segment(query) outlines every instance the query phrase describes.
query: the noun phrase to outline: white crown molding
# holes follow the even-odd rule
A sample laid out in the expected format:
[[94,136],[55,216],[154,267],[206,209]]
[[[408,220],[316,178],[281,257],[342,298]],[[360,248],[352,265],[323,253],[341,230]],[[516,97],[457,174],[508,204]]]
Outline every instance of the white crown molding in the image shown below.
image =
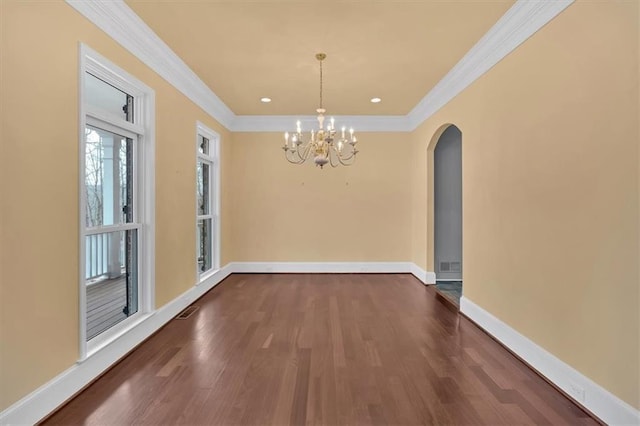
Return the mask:
[[[301,116],[272,116],[258,115],[254,116],[246,115],[237,116],[232,124],[230,130],[234,132],[280,132],[291,131],[295,128],[295,124],[297,120],[301,121],[303,131],[317,128],[317,120],[316,116],[309,115]],[[353,127],[358,132],[406,132],[410,127],[410,123],[407,116],[380,116],[346,115],[329,115],[326,117],[335,117],[336,129],[340,130],[341,126]]]
[[536,1],[526,0],[518,0],[471,49],[432,89],[409,113],[410,130],[413,130],[430,117],[530,37],[575,1],[573,0]]
[[105,32],[112,38],[204,110],[228,129],[236,116],[227,106],[171,49],[123,0],[66,0],[68,4]]
[[462,295],[460,302],[460,309],[465,315],[516,354],[532,367],[592,413],[608,424],[615,425],[640,425],[640,412],[550,353]]
[[[315,120],[314,116],[236,116],[227,106],[153,31],[123,0],[65,0],[74,8],[161,76],[230,131],[245,132],[283,132],[289,130],[296,120]],[[534,1],[528,0],[518,0],[474,46],[416,106],[405,116],[341,116],[341,120],[360,131],[381,132],[411,132],[497,63],[571,4],[575,0]]]

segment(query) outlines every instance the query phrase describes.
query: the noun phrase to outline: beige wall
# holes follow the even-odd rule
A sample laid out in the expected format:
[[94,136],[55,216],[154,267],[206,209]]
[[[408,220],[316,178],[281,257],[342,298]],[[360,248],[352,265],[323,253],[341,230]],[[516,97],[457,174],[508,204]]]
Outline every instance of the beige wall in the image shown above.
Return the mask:
[[[195,284],[195,126],[198,119],[220,133],[222,138],[223,206],[230,205],[225,185],[229,171],[224,159],[229,153],[230,134],[166,82],[63,2],[17,2],[2,0],[0,4],[2,52],[0,89],[1,109],[0,188],[2,192],[1,214],[0,305],[0,411],[73,365],[78,357],[78,220],[78,43],[82,41],[154,89],[156,97],[156,304],[159,308]],[[229,243],[228,227],[231,220],[226,207],[222,212],[222,264],[230,261],[226,248]]]
[[461,129],[463,145],[463,247],[465,296],[562,360],[636,408],[640,408],[639,307],[638,172],[639,118],[638,55],[638,2],[580,2],[579,0],[423,124],[414,134],[413,216],[413,260],[424,268],[433,252],[428,250],[427,146],[442,123],[454,123]]
[[355,166],[319,169],[312,164],[288,165],[281,150],[284,140],[281,133],[234,133],[232,137],[233,148],[231,189],[233,218],[232,231],[233,238],[232,253],[235,261],[408,261],[411,256],[411,218],[410,171],[407,165],[410,158],[409,133],[362,133],[358,135],[360,152]]

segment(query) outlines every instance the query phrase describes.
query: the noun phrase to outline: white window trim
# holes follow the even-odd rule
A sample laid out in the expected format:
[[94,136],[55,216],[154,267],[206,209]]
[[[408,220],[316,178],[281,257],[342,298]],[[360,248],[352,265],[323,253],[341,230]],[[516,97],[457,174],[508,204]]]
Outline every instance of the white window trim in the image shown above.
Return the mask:
[[[220,138],[219,134],[197,120],[196,125],[195,147],[196,157],[196,166],[198,161],[202,161],[210,164],[213,185],[209,184],[209,198],[211,205],[210,214],[206,215],[198,215],[198,200],[196,195],[195,227],[197,233],[198,219],[212,219],[212,228],[214,237],[212,243],[213,248],[212,267],[208,270],[204,272],[200,272],[197,261],[199,253],[198,241],[196,237],[196,260],[195,265],[197,281],[196,286],[220,269],[220,169],[219,163],[220,143]],[[209,154],[204,154],[199,151],[199,138],[201,135],[209,140]]]
[[[83,361],[125,333],[146,317],[152,314],[155,308],[155,92],[151,88],[122,69],[83,43],[79,43],[79,110],[79,188],[79,280],[79,362]],[[135,195],[138,202],[136,222],[140,222],[138,240],[140,251],[138,260],[139,304],[138,312],[87,342],[86,333],[85,236],[91,234],[93,230],[86,228],[84,218],[85,195],[84,186],[85,154],[85,126],[100,123],[100,127],[108,126],[107,130],[115,130],[121,134],[125,130],[136,135],[139,148],[135,150],[141,168],[136,174],[134,186]],[[134,124],[87,107],[84,101],[85,72],[90,73],[134,97]]]

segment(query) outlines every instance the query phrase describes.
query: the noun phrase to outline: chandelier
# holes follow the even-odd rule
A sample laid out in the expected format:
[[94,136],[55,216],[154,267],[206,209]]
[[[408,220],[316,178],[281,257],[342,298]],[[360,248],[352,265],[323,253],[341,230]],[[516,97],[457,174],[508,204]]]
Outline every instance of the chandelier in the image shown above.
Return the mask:
[[316,165],[322,168],[328,163],[333,167],[340,165],[349,166],[355,161],[356,154],[359,152],[355,147],[357,143],[357,139],[354,134],[354,129],[350,128],[347,135],[346,127],[342,126],[339,138],[335,129],[335,121],[333,117],[328,121],[326,128],[324,124],[325,119],[324,115],[326,111],[323,107],[323,98],[322,94],[323,86],[322,61],[326,58],[326,54],[320,52],[315,56],[320,64],[320,100],[317,112],[318,129],[314,132],[313,128],[309,134],[309,138],[305,143],[300,120],[296,124],[296,131],[291,133],[285,132],[285,143],[282,148],[288,161],[294,164],[301,164],[311,157]]

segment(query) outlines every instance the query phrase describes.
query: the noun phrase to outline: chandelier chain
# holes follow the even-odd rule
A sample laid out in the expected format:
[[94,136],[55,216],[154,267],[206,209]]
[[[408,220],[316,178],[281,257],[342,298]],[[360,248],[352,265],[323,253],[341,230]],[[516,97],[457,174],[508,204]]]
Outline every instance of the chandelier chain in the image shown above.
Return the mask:
[[320,62],[320,108],[323,108],[323,75],[322,60],[318,61]]

